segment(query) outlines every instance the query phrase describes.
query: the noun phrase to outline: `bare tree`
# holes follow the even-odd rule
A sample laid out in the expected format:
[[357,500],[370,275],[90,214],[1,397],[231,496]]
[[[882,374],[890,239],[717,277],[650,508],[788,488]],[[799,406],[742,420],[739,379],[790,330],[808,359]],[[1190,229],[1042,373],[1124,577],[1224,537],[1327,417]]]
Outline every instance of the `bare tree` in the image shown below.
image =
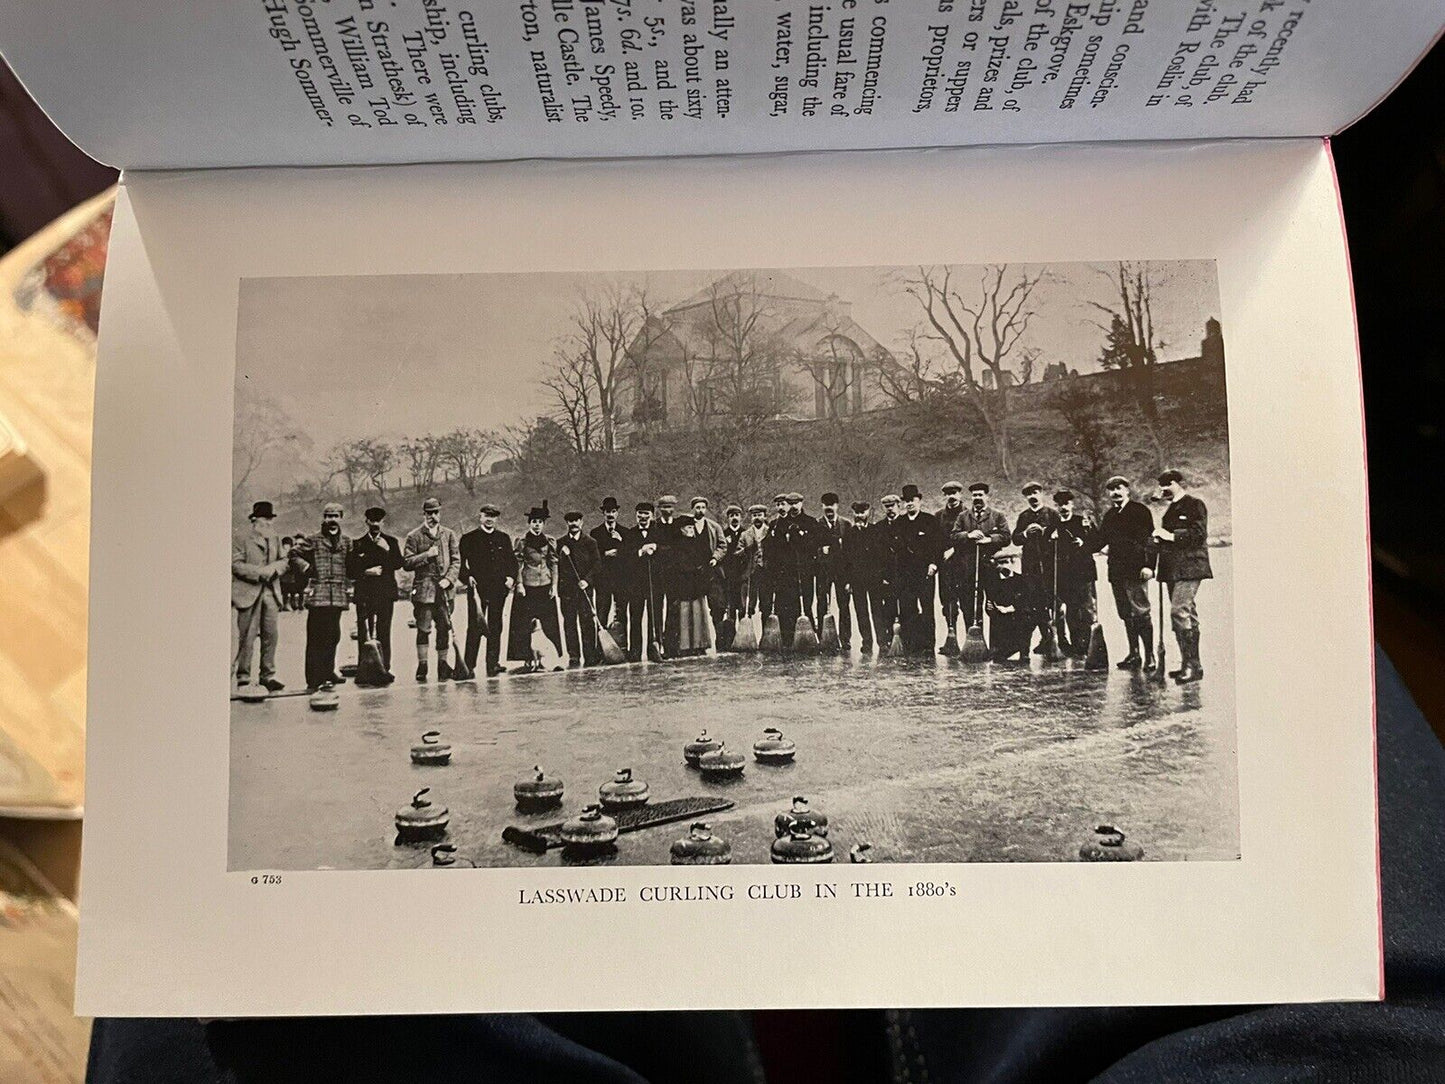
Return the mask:
[[1098,361],[1104,368],[1122,370],[1126,384],[1143,419],[1154,450],[1157,468],[1162,469],[1170,450],[1164,437],[1157,395],[1155,375],[1161,343],[1157,337],[1152,318],[1152,306],[1156,272],[1149,262],[1119,261],[1113,268],[1099,270],[1110,282],[1118,300],[1110,304],[1089,300],[1087,305],[1109,317],[1108,323],[1096,323],[1107,336]]
[[441,459],[452,467],[469,495],[474,497],[477,481],[487,458],[496,446],[496,439],[493,433],[473,428],[459,428],[441,438]]
[[326,468],[330,473],[329,478],[341,477],[346,481],[348,497],[354,501],[358,486],[367,476],[366,465],[356,446],[356,441],[340,443],[333,449],[327,459]]
[[397,465],[397,450],[388,442],[379,438],[360,438],[351,442],[347,452],[360,473],[368,479],[380,498],[385,501],[387,488],[387,476]]
[[433,485],[441,454],[440,441],[435,437],[429,434],[403,441],[397,448],[398,453],[405,459],[411,479],[412,487],[418,491],[429,488]]
[[777,330],[778,317],[755,274],[728,276],[709,285],[698,329],[704,347],[693,357],[685,357],[685,372],[699,420],[705,425],[710,418],[724,418],[735,434],[751,431],[773,417],[784,406],[778,401],[781,371],[788,359],[788,350]]
[[895,404],[901,406],[922,401],[931,394],[944,390],[944,382],[936,371],[938,361],[935,351],[925,345],[931,337],[916,325],[901,336],[897,353],[891,353],[880,348],[875,354],[873,370],[880,392]]
[[611,423],[603,417],[596,381],[595,355],[591,355],[584,349],[566,349],[570,344],[564,343],[557,346],[550,373],[540,382],[551,394],[555,408],[552,416],[567,431],[575,454],[580,458],[594,449],[598,429],[604,443],[611,440]]
[[1051,402],[1065,420],[1072,442],[1070,457],[1083,485],[1077,486],[1089,495],[1097,512],[1103,508],[1105,480],[1113,473],[1112,463],[1116,450],[1116,444],[1107,421],[1105,407],[1097,390],[1085,385],[1077,375],[1061,378],[1053,393]]
[[295,424],[278,402],[253,391],[247,383],[242,382],[237,387],[235,396],[233,442],[233,499],[241,498],[258,469],[268,463],[285,462],[298,463],[311,453],[311,441]]
[[813,351],[806,354],[799,352],[795,362],[812,378],[816,398],[821,408],[818,416],[833,421],[839,421],[841,414],[849,413],[849,401],[861,383],[862,366],[866,359],[859,345],[842,331],[842,323],[829,315],[820,322],[821,338]]
[[1030,273],[1026,267],[1010,273],[1008,264],[985,266],[976,287],[964,291],[951,267],[921,267],[901,279],[902,288],[922,306],[930,331],[927,336],[943,343],[956,366],[955,378],[982,418],[995,447],[1000,469],[1006,478],[1013,477],[1009,443],[1010,389],[1017,376],[1011,365],[1012,356],[1036,312],[1032,296],[1047,272]]

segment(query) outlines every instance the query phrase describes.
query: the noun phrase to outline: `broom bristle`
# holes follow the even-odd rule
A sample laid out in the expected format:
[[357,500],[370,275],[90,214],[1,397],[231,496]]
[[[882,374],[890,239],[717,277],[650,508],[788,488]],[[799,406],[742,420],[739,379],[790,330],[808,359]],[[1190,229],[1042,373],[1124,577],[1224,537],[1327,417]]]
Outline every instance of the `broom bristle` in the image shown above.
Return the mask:
[[832,614],[826,614],[823,621],[823,630],[820,640],[820,646],[823,650],[836,653],[841,650],[841,642],[835,618]]
[[612,634],[605,629],[598,627],[598,641],[603,660],[608,664],[618,664],[626,661],[626,655],[620,648]]
[[969,663],[979,663],[987,661],[990,657],[990,651],[980,625],[970,625],[966,631],[965,640],[959,655],[961,661]]
[[760,644],[760,650],[767,652],[780,652],[782,648],[781,625],[779,616],[775,614],[767,618]]
[[758,650],[758,642],[753,620],[749,617],[744,617],[738,623],[738,627],[732,643],[732,650],[736,652],[750,652]]
[[809,617],[803,615],[796,620],[793,644],[793,650],[798,653],[813,653],[819,648],[819,641]]
[[1107,670],[1109,665],[1109,659],[1107,647],[1101,624],[1095,622],[1091,629],[1085,664],[1085,669],[1089,671],[1096,671]]
[[895,620],[892,640],[887,653],[889,657],[902,657],[907,654],[901,636],[901,622]]

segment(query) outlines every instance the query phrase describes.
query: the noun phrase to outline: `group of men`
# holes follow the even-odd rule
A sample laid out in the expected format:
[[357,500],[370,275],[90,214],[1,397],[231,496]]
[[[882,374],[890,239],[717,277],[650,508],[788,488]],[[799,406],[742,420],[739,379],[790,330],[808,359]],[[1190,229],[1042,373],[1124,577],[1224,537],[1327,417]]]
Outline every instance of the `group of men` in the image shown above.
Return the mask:
[[[694,654],[712,645],[710,634],[698,635],[698,613],[726,650],[742,620],[776,618],[785,650],[804,615],[816,629],[832,613],[844,649],[857,637],[865,653],[898,640],[906,653],[958,653],[957,629],[988,626],[996,660],[1026,657],[1039,631],[1038,651],[1084,656],[1096,618],[1096,553],[1107,554],[1107,578],[1130,643],[1120,669],[1154,666],[1153,623],[1147,585],[1156,576],[1167,586],[1182,665],[1171,674],[1182,684],[1202,679],[1195,594],[1209,577],[1207,506],[1187,491],[1180,470],[1159,474],[1161,498],[1169,502],[1159,524],[1122,475],[1107,480],[1108,505],[1096,524],[1063,488],[1046,504],[1042,485],[1030,481],[1021,491],[1027,505],[1012,526],[991,504],[989,483],[970,484],[945,483],[938,512],[923,511],[923,494],[915,484],[883,497],[876,521],[869,501],[851,501],[851,520],[842,517],[838,493],[823,493],[819,517],[808,513],[801,492],[778,493],[771,504],[727,505],[722,522],[712,519],[708,499],[696,496],[683,517],[673,494],[634,504],[634,523],[623,525],[615,496],[600,502],[600,522],[586,530],[581,511],[566,512],[564,534],[547,535],[548,503],[529,510],[527,531],[515,540],[497,526],[500,508],[483,503],[475,527],[460,535],[442,523],[440,501],[426,498],[420,524],[400,540],[384,531],[385,509],[369,508],[364,533],[350,541],[341,534],[343,508],[326,504],[317,536],[297,535],[286,552],[275,538],[271,503],[256,502],[250,519],[254,529],[233,550],[233,600],[238,630],[237,679],[248,683],[255,639],[261,640],[260,681],[274,691],[276,630],[283,573],[307,579],[306,681],[309,688],[343,680],[335,668],[343,611],[353,602],[359,629],[379,644],[386,675],[391,680],[391,625],[399,571],[410,571],[419,681],[427,681],[433,648],[438,679],[451,678],[452,610],[460,589],[469,609],[464,664],[474,671],[485,639],[487,675],[501,674],[504,612],[511,600],[507,661],[529,666],[538,632],[577,666],[601,663],[597,629],[608,628],[632,660]],[[1012,544],[1021,549],[1018,571],[1004,550]],[[935,644],[940,609],[945,630],[943,645]]]

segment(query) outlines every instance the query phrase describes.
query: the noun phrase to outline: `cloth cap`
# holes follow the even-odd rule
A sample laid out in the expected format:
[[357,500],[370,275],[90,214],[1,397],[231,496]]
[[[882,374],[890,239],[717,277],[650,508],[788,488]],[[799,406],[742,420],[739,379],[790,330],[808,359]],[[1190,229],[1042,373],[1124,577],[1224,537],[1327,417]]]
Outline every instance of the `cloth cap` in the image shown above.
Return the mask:
[[775,495],[773,499],[773,503],[777,503],[779,502],[786,503],[789,499],[787,493],[782,492]]
[[382,522],[386,517],[386,510],[378,506],[374,506],[366,509],[364,513],[364,519],[368,522]]
[[270,519],[275,519],[275,513],[271,501],[258,501],[254,503],[250,518],[255,519],[259,518]]
[[1073,493],[1066,489],[1061,489],[1053,494],[1053,499],[1056,504],[1061,504],[1067,502],[1071,502],[1075,499]]
[[1033,493],[1041,491],[1043,488],[1041,484],[1035,481],[1030,481],[1023,486],[1021,490],[1022,495],[1027,496]]
[[436,497],[429,497],[424,500],[422,507],[422,512],[441,511],[441,502]]
[[486,503],[481,505],[479,510],[481,514],[487,515],[495,517],[501,515],[500,509],[497,505],[490,503]]
[[956,481],[948,481],[943,484],[940,491],[945,495],[962,492],[963,488],[962,484]]
[[906,484],[902,490],[902,496],[903,500],[921,499],[922,495],[920,488],[912,484]]
[[761,513],[765,514],[767,511],[767,505],[760,503],[754,503],[749,506],[748,513]]
[[696,496],[690,501],[690,507],[695,507],[700,503],[707,506],[709,503],[706,497]]
[[1181,471],[1174,469],[1170,469],[1161,473],[1158,477],[1157,481],[1160,486],[1176,483],[1182,484],[1186,481]]
[[730,515],[735,514],[742,514],[743,510],[740,505],[733,503],[735,504],[729,504],[725,510],[725,514]]
[[327,514],[334,513],[343,518],[345,511],[343,506],[338,502],[333,501],[325,504],[322,511],[323,516]]
[[836,505],[840,503],[840,499],[838,494],[830,491],[825,493],[821,496],[820,503],[825,506],[830,505]]
[[787,499],[788,503],[797,503],[801,504],[805,499],[801,492],[794,491],[787,494]]
[[1116,475],[1110,477],[1105,484],[1105,489],[1112,489],[1118,486],[1131,487],[1130,480],[1123,476]]
[[635,512],[653,512],[655,509],[653,503],[648,501],[638,501],[635,506]]
[[564,520],[569,523],[582,521],[583,517],[583,513],[579,511],[573,510],[564,513]]
[[976,482],[969,485],[968,489],[971,493],[980,492],[986,494],[990,493],[991,489],[989,484],[985,482]]
[[902,499],[899,495],[890,493],[881,498],[881,503],[886,506],[900,504]]
[[659,507],[675,507],[677,503],[677,496],[669,494],[664,494],[657,499],[657,503]]

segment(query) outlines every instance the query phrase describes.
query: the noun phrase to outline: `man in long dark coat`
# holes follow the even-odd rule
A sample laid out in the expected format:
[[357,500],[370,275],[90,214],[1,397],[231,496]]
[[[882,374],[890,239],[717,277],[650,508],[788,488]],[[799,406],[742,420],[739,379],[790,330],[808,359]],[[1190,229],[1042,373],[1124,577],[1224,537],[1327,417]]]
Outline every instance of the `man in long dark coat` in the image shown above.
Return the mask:
[[897,565],[899,617],[904,648],[910,653],[933,653],[936,625],[935,610],[936,578],[944,547],[943,535],[937,517],[922,510],[922,494],[918,487],[910,484],[903,488],[904,514],[895,524],[895,548]]
[[1208,530],[1208,511],[1203,500],[1187,493],[1183,473],[1172,468],[1158,476],[1163,497],[1170,501],[1153,536],[1159,552],[1158,575],[1169,588],[1172,627],[1179,645],[1182,665],[1170,675],[1181,684],[1199,681],[1205,675],[1199,655],[1200,632],[1195,597],[1201,581],[1212,578],[1212,569],[1207,548]]
[[461,558],[461,582],[469,586],[469,598],[476,606],[469,613],[464,662],[475,673],[482,635],[486,637],[486,673],[490,678],[506,671],[500,661],[504,606],[516,583],[517,563],[513,541],[507,533],[495,528],[500,509],[495,504],[485,503],[479,508],[479,526],[461,536],[459,543]]
[[1034,649],[1036,654],[1043,654],[1054,635],[1051,623],[1056,586],[1055,565],[1056,552],[1055,535],[1059,514],[1043,504],[1042,485],[1037,482],[1029,482],[1021,490],[1028,506],[1018,516],[1012,538],[1013,542],[1022,547],[1021,569],[1024,605],[1041,634],[1040,644]]
[[593,599],[599,621],[606,627],[616,620],[625,620],[622,578],[626,563],[623,542],[624,527],[618,523],[619,505],[616,497],[608,496],[601,503],[602,522],[588,532],[598,547],[600,562],[593,581]]
[[1120,669],[1146,669],[1154,667],[1153,626],[1146,583],[1154,576],[1153,518],[1147,506],[1132,498],[1129,479],[1115,475],[1106,481],[1106,491],[1110,504],[1102,516],[1099,528],[1099,540],[1103,551],[1107,553],[1107,572],[1119,616],[1124,623],[1129,642],[1129,652],[1116,666]]
[[883,607],[881,592],[891,559],[891,546],[886,546],[882,535],[870,521],[871,504],[866,501],[854,501],[851,506],[854,521],[843,529],[840,541],[839,573],[844,594],[851,602],[855,622],[861,638],[861,650],[866,653],[874,650],[876,625],[878,640],[884,640],[891,630],[891,622],[885,630],[882,622],[891,621]]
[[838,635],[842,646],[846,651],[852,643],[852,628],[847,580],[842,573],[842,544],[847,525],[838,515],[839,496],[832,491],[821,495],[822,515],[816,522],[815,535],[815,577],[817,596],[817,609],[820,617],[828,612],[830,605],[836,606]]
[[593,666],[599,664],[601,659],[589,592],[600,561],[597,543],[582,531],[583,514],[579,511],[567,511],[564,516],[567,531],[557,541],[559,588],[559,597],[565,643],[571,666]]
[[390,680],[392,652],[391,626],[398,589],[396,574],[402,567],[402,546],[397,538],[384,532],[382,528],[386,513],[384,508],[372,507],[365,510],[366,531],[351,542],[348,558],[348,575],[354,585],[354,599],[359,637],[364,640],[369,632],[379,645],[383,667]]
[[944,503],[937,514],[945,540],[938,578],[938,593],[945,626],[945,642],[939,652],[950,654],[958,652],[956,641],[958,619],[963,607],[962,581],[966,565],[969,576],[973,573],[973,554],[968,552],[969,547],[958,545],[952,538],[953,528],[959,514],[963,511],[962,495],[963,485],[956,481],[948,481],[940,488]]
[[1054,539],[1058,547],[1058,596],[1068,634],[1066,642],[1059,645],[1066,654],[1083,659],[1088,653],[1088,642],[1097,611],[1095,584],[1097,572],[1094,556],[1100,544],[1096,526],[1087,514],[1075,512],[1075,496],[1070,490],[1059,490],[1052,495],[1058,516]]
[[990,507],[990,485],[979,480],[969,485],[970,501],[955,517],[949,533],[958,565],[958,597],[969,624],[982,623],[987,593],[995,577],[996,568],[993,557],[1010,542],[1011,532],[1003,513]]
[[655,524],[659,537],[659,550],[654,556],[654,585],[661,593],[661,604],[653,615],[659,623],[654,639],[659,639],[664,653],[669,658],[675,657],[678,651],[677,604],[682,586],[679,566],[675,550],[682,542],[682,521],[675,516],[677,497],[666,493],[657,499],[657,518]]
[[627,652],[630,660],[639,661],[643,658],[649,638],[655,641],[662,635],[659,617],[663,599],[657,567],[662,535],[653,521],[654,505],[648,501],[641,501],[635,505],[636,525],[625,530],[623,580],[625,593],[628,636]]

